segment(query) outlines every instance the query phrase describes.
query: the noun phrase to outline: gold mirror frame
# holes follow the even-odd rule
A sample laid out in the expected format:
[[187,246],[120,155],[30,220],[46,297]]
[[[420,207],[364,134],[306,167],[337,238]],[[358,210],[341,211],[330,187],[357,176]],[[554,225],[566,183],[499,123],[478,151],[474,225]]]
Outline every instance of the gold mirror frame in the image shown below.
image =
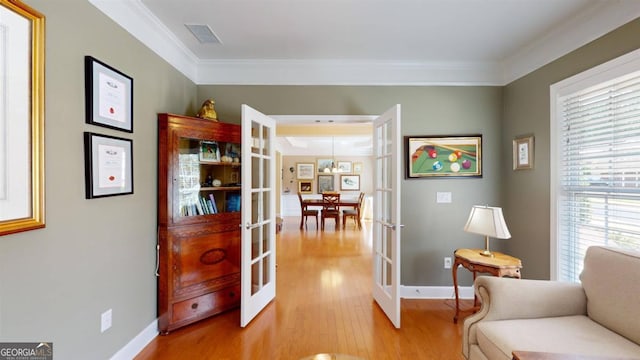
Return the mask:
[[[30,38],[25,46],[29,51],[30,64],[25,67],[30,70],[30,79],[26,81],[24,85],[28,85],[30,100],[25,101],[31,108],[25,109],[26,116],[13,116],[14,112],[5,111],[1,116],[5,116],[5,122],[19,122],[24,121],[28,123],[28,135],[23,139],[13,139],[20,145],[13,151],[19,151],[23,149],[30,151],[29,157],[31,161],[28,175],[25,177],[31,181],[26,184],[24,194],[17,194],[18,202],[27,203],[29,214],[25,217],[11,218],[12,215],[1,215],[7,218],[0,218],[0,236],[45,227],[44,212],[44,50],[45,16],[17,0],[0,0],[0,11],[9,11],[27,20],[29,26]],[[0,46],[6,46],[5,41],[22,41],[20,35],[13,35],[17,32],[5,31],[4,33],[17,38],[0,38]],[[12,169],[8,160],[0,164],[5,169],[0,169],[0,175],[5,174],[5,180],[9,178]],[[12,197],[11,190],[5,181],[5,200]],[[7,149],[0,148],[0,155],[8,159],[10,155]],[[6,88],[12,84],[7,83],[0,83],[0,87],[5,87],[5,94],[12,90]],[[8,58],[7,52],[0,52],[0,56],[5,57],[5,59],[0,59],[3,63]],[[0,21],[0,33],[5,25]],[[9,209],[5,214],[11,212],[10,205],[4,205]],[[3,131],[6,137],[8,132]],[[13,106],[9,102],[8,106]]]

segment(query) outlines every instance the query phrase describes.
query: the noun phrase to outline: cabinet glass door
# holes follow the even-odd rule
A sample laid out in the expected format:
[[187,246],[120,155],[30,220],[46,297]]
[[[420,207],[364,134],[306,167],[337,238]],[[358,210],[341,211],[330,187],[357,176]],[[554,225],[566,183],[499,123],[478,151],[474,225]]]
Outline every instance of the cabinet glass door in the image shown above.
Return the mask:
[[240,144],[203,139],[180,137],[178,141],[178,161],[176,170],[177,174],[174,198],[177,205],[174,211],[174,218],[207,215],[236,212],[240,212],[240,185],[241,157]]

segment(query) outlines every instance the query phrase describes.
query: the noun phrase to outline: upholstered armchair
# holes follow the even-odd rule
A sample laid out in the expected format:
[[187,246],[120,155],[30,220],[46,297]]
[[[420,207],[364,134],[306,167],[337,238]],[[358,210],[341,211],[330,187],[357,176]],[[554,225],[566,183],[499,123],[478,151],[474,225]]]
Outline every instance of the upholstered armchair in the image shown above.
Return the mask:
[[476,294],[481,299],[481,308],[477,313],[465,319],[463,331],[463,357],[468,360],[511,360],[513,351],[530,351],[601,356],[605,358],[640,359],[640,270],[640,253],[604,247],[592,246],[587,250],[580,284],[538,280],[524,280],[483,276],[477,278],[474,285]]

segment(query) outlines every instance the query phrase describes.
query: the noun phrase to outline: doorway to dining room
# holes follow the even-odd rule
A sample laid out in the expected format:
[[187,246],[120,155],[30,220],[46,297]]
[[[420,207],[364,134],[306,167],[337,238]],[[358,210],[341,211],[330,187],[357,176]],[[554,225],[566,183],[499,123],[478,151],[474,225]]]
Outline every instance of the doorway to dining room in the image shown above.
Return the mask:
[[[276,122],[276,148],[279,153],[278,202],[276,211],[281,217],[292,216],[300,216],[300,205],[297,195],[299,191],[306,197],[319,197],[323,190],[342,192],[343,196],[357,198],[360,192],[367,194],[367,203],[371,205],[371,195],[373,191],[372,122],[377,116],[363,115],[270,115]],[[333,167],[332,171],[323,168],[326,164]]]
[[[372,182],[372,193],[377,202],[373,211],[372,236],[373,275],[374,281],[372,290],[374,299],[396,328],[400,328],[400,276],[401,230],[402,226],[400,213],[401,203],[400,199],[401,177],[400,171],[401,147],[401,105],[397,104],[371,121],[371,128],[368,132],[375,141],[369,141],[372,157],[375,152],[375,159],[371,158],[371,163],[375,162],[375,176],[371,176]],[[313,180],[313,176],[317,173],[317,184],[316,193],[323,194],[322,208],[326,210],[324,192],[336,192],[334,173],[340,173],[339,177],[340,191],[360,191],[360,176],[352,174],[353,162],[345,160],[343,165],[335,166],[337,160],[335,154],[335,135],[332,134],[331,158],[327,159],[320,158],[303,164],[289,167],[291,173],[295,173],[299,185],[299,189],[303,189],[301,180]],[[284,169],[282,162],[278,162],[281,173],[280,180],[283,180]],[[304,188],[313,193],[313,186],[307,182]],[[314,120],[313,123],[318,124],[321,120]],[[335,131],[335,123],[330,128]],[[336,229],[338,229],[338,221],[336,217]],[[320,227],[324,230],[324,221]],[[280,183],[278,190],[282,188]]]

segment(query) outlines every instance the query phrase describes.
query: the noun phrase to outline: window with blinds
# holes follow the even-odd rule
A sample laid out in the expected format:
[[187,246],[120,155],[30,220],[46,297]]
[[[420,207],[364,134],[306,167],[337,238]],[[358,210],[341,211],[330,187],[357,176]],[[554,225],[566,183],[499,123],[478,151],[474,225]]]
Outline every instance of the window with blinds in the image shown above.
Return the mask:
[[556,230],[556,276],[558,280],[578,282],[582,269],[584,256],[587,248],[593,245],[601,245],[640,250],[640,66],[636,65],[633,72],[626,66],[623,74],[604,81],[602,73],[567,87],[571,92],[557,93],[555,118],[557,133],[554,137],[557,144],[555,181],[556,197],[555,202]]

